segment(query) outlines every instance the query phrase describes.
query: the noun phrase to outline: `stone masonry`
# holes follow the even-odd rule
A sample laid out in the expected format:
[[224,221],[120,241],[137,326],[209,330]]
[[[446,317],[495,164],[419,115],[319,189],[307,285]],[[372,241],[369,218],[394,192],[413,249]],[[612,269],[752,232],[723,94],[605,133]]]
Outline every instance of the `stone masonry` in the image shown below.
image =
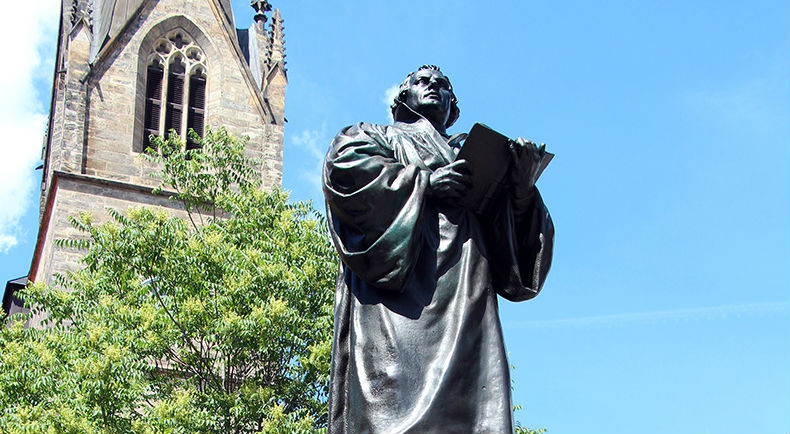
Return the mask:
[[63,0],[61,24],[48,133],[43,150],[44,172],[41,191],[40,229],[28,280],[52,282],[53,274],[75,269],[82,254],[54,246],[53,240],[77,236],[69,223],[69,217],[88,210],[99,222],[108,218],[107,207],[124,212],[131,206],[161,207],[183,214],[174,201],[149,193],[159,182],[149,175],[156,169],[142,157],[143,129],[147,62],[157,40],[177,30],[183,32],[205,55],[206,84],[205,123],[208,127],[226,126],[235,136],[249,136],[246,154],[261,161],[260,174],[265,189],[281,188],[285,88],[287,81],[284,57],[282,22],[279,10],[274,10],[269,24],[263,14],[256,15],[256,21],[249,30],[236,29],[229,0]]

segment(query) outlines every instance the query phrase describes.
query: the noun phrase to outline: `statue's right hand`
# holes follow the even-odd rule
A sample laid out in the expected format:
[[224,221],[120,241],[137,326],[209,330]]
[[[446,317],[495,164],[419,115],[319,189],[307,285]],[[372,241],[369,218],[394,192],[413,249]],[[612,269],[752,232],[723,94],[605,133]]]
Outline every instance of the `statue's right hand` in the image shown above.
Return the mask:
[[429,195],[442,202],[453,204],[467,192],[472,185],[470,164],[467,161],[462,159],[440,168],[435,171],[430,175],[429,182]]

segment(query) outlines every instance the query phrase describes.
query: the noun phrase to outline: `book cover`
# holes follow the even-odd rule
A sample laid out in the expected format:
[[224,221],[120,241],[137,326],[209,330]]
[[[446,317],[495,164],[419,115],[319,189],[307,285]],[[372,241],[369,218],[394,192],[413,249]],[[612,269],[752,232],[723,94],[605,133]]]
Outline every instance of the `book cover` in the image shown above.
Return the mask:
[[[478,214],[484,214],[495,200],[509,188],[509,174],[513,164],[513,157],[509,138],[481,123],[476,123],[470,131],[467,138],[457,156],[456,160],[465,159],[469,163],[472,174],[472,186],[465,197],[460,200],[460,204],[466,208]],[[538,178],[554,156],[550,153],[545,153],[537,170]]]

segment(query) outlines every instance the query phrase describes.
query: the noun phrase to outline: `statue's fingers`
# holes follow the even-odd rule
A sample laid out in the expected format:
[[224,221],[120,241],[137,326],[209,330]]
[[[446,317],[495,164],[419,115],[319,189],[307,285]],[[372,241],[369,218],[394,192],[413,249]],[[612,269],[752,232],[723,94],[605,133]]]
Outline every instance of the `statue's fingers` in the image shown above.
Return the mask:
[[464,159],[460,159],[453,162],[444,167],[444,168],[451,169],[458,168],[456,167],[468,166],[469,164],[468,160]]
[[543,157],[540,155],[535,155],[535,157],[532,162],[531,174],[537,171],[540,166]]
[[515,165],[518,166],[520,165],[520,151],[522,147],[521,146],[518,142],[511,140],[509,142],[509,149],[513,160]]
[[458,186],[462,186],[467,189],[471,184],[471,178],[468,174],[464,174],[453,172],[448,177],[448,181],[454,188]]
[[471,166],[468,161],[464,160],[459,160],[457,163],[453,168],[453,172],[458,173],[465,175],[470,175],[472,174],[472,170]]
[[531,141],[528,141],[525,147],[526,147],[526,152],[527,152],[532,155],[534,155],[537,151],[537,147],[535,143]]

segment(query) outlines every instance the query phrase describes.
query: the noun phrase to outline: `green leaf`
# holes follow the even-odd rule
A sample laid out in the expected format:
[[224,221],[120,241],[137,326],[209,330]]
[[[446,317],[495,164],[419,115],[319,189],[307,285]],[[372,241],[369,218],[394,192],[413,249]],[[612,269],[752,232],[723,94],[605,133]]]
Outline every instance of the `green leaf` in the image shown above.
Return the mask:
[[308,203],[290,203],[285,191],[261,191],[257,168],[261,163],[244,156],[246,139],[237,139],[222,128],[207,131],[199,149],[186,151],[177,135],[153,139],[146,157],[160,169],[157,191],[168,192],[185,207],[186,218],[148,209],[109,210],[109,222],[99,222],[86,213],[70,219],[81,237],[57,241],[58,246],[84,252],[84,269],[54,277],[52,285],[32,284],[21,293],[34,312],[46,313],[48,329],[24,329],[22,321],[12,321],[0,331],[0,426],[34,433],[193,433],[324,432],[327,420],[328,373],[331,350],[333,293],[337,259],[329,240],[325,219]]

